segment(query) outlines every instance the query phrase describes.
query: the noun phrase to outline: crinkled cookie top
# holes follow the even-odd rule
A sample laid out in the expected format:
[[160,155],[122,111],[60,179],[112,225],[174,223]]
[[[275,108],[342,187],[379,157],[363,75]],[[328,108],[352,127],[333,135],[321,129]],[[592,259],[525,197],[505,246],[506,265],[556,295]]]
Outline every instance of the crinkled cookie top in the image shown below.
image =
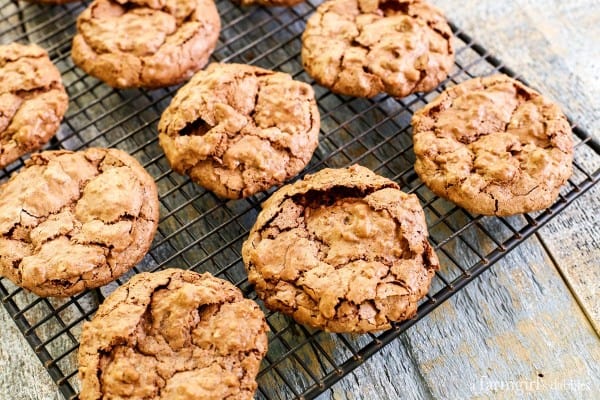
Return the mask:
[[415,169],[425,184],[435,193],[474,213],[489,215],[509,215],[543,209],[551,205],[558,195],[560,188],[572,174],[573,143],[572,134],[568,121],[558,106],[516,80],[504,75],[496,75],[484,78],[475,78],[450,88],[414,115],[412,122],[414,147],[416,158]]
[[211,64],[207,69],[197,73],[192,80],[180,89],[162,116],[159,125],[159,141],[173,169],[179,173],[189,175],[195,182],[222,197],[234,199],[245,197],[282,183],[298,174],[309,161],[318,144],[320,118],[312,87],[306,83],[294,80],[288,74],[240,64]]
[[34,154],[25,167],[0,187],[0,273],[17,284],[41,296],[68,296],[81,292],[87,288],[99,287],[115,279],[138,263],[150,247],[158,222],[158,197],[154,181],[135,159],[120,150],[92,148],[81,152],[51,151]]
[[371,97],[384,92],[396,97],[404,97],[415,92],[430,91],[445,79],[453,65],[454,53],[452,42],[452,32],[441,11],[425,2],[418,0],[329,0],[320,5],[308,21],[302,37],[302,60],[305,69],[317,82],[336,93],[359,97]]
[[96,0],[78,17],[77,24],[78,31],[73,40],[72,55],[74,62],[87,73],[102,80],[112,87],[120,88],[143,87],[153,88],[173,85],[187,80],[207,63],[210,55],[214,49],[220,32],[220,19],[213,0]]
[[401,192],[395,183],[359,165],[344,169],[325,169],[291,185],[284,186],[267,200],[243,248],[243,257],[250,281],[267,307],[291,316],[298,322],[329,331],[340,332],[364,332],[388,329],[392,322],[411,318],[416,313],[417,303],[428,291],[430,282],[439,264],[436,254],[427,239],[428,233],[423,211],[416,196]]
[[39,149],[55,134],[66,111],[68,104],[68,97],[61,80],[61,74],[50,60],[46,51],[35,44],[25,45],[13,43],[0,46],[0,115],[0,168],[5,167],[26,153]]
[[244,299],[241,292],[231,284],[206,273],[201,275],[194,272],[175,269],[168,269],[160,272],[138,274],[105,299],[92,321],[84,324],[79,351],[79,374],[82,384],[80,399],[85,400],[112,399],[116,398],[133,400],[152,399],[206,400],[221,399],[251,400],[257,386],[255,378],[267,349],[267,326],[263,313],[253,301]]

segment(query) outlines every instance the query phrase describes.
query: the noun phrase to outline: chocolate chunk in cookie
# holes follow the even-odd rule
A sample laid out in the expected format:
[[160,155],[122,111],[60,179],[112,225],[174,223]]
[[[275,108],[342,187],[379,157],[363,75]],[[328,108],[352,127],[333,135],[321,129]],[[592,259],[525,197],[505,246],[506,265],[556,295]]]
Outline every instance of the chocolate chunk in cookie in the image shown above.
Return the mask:
[[152,178],[135,159],[120,150],[92,148],[81,152],[49,151],[35,154],[18,173],[0,187],[0,275],[8,278],[16,284],[41,296],[66,297],[108,283],[130,269],[142,259],[150,247],[158,222],[158,200],[156,186]]
[[302,60],[305,69],[318,83],[339,94],[361,97],[372,97],[382,92],[398,97],[403,97],[415,92],[430,91],[445,79],[453,65],[454,53],[452,42],[452,32],[440,10],[421,0],[330,0],[320,5],[308,21],[302,39]]
[[558,106],[516,80],[503,75],[472,79],[450,88],[414,115],[412,122],[413,128],[414,151],[416,156],[415,169],[423,182],[436,194],[446,198],[473,213],[504,216],[543,209],[551,205],[557,197],[561,187],[572,174],[573,143],[571,130],[566,118]]
[[0,168],[4,168],[24,154],[39,149],[54,136],[66,111],[68,104],[68,97],[62,83],[60,73],[50,60],[46,51],[35,44],[27,45],[13,43],[0,46]]
[[202,400],[225,399],[252,399],[257,386],[255,378],[267,349],[267,327],[263,313],[253,301],[245,299],[236,287],[207,273],[203,274],[176,269],[169,269],[156,273],[140,273],[110,295],[99,308],[92,321],[84,324],[79,349],[79,374],[82,384],[80,400],[117,399],[191,399]]
[[102,80],[112,87],[119,88],[145,87],[152,88],[168,86],[180,83],[188,79],[208,62],[209,57],[215,47],[220,32],[220,19],[213,0],[96,0],[78,17],[77,25],[78,32],[73,39],[72,56],[75,63],[89,74]]
[[427,239],[428,233],[423,211],[416,196],[403,193],[395,183],[359,165],[344,169],[325,169],[291,185],[285,186],[272,195],[263,205],[263,209],[243,246],[243,257],[250,281],[267,307],[291,316],[298,322],[332,332],[366,332],[391,328],[391,322],[404,320],[415,316],[418,301],[427,293],[432,278],[439,265],[438,259]]
[[299,173],[309,161],[318,144],[320,118],[312,87],[305,83],[293,80],[290,75],[243,64],[211,64],[206,70],[198,72],[190,82],[180,89],[162,116],[159,125],[159,141],[173,169],[179,173],[189,175],[193,181],[224,198],[236,199],[248,196],[280,184]]

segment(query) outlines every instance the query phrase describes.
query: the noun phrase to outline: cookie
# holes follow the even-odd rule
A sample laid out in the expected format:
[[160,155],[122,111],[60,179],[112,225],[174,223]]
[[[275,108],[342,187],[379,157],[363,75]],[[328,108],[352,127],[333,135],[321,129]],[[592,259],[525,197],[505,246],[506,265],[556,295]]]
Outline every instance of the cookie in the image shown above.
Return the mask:
[[88,288],[99,287],[115,279],[138,263],[148,251],[157,228],[159,208],[156,186],[152,178],[133,157],[117,149],[91,148],[81,152],[50,151],[34,154],[21,170],[0,187],[0,274],[16,284],[41,296],[69,297]]
[[68,104],[68,96],[62,83],[60,73],[50,60],[46,51],[35,44],[25,45],[13,43],[8,45],[0,45],[0,111],[0,168],[4,168],[24,154],[39,149],[54,136],[66,111]]
[[429,242],[424,213],[416,196],[403,193],[394,182],[375,174],[366,168],[355,165],[346,169],[325,169],[293,184],[284,186],[267,200],[243,247],[242,253],[250,282],[267,307],[293,317],[297,322],[328,331],[358,333],[388,329],[393,321],[401,321],[415,316],[418,301],[428,292],[430,282],[439,265],[438,258]]
[[425,107],[417,112],[412,119],[414,150],[416,156],[415,169],[423,182],[435,193],[476,214],[505,216],[544,209],[551,205],[558,196],[560,188],[572,174],[573,144],[572,133],[568,121],[557,105],[521,83],[507,76],[496,75],[488,77],[472,79],[448,89]]
[[373,1],[368,0],[329,0],[320,5],[308,21],[302,37],[302,60],[305,70],[320,84],[339,94],[360,97],[372,97],[383,92],[395,97],[404,97],[412,93],[430,91],[446,78],[453,65],[454,53],[452,42],[452,32],[441,11],[425,2],[417,0],[404,1],[400,0]]
[[78,31],[73,40],[72,55],[74,63],[89,74],[116,88],[129,88],[138,87],[155,88],[178,84],[190,78],[194,72],[205,66],[217,42],[220,29],[220,19],[213,0],[96,0],[78,17],[77,24]]
[[253,301],[244,299],[240,290],[231,284],[207,273],[203,274],[177,269],[169,269],[159,272],[138,274],[106,298],[91,321],[84,324],[79,349],[79,375],[82,383],[80,400],[117,399],[252,399],[257,386],[255,378],[267,349],[267,327],[263,313]]
[[159,124],[159,141],[173,170],[181,174],[189,175],[193,181],[223,198],[236,199],[248,196],[280,184],[299,173],[309,161],[318,144],[320,118],[312,87],[305,83],[293,80],[288,74],[240,64],[211,64],[206,70],[198,72],[191,81],[181,88],[161,117]]
[[291,7],[306,0],[233,0],[243,6],[260,5],[270,7]]

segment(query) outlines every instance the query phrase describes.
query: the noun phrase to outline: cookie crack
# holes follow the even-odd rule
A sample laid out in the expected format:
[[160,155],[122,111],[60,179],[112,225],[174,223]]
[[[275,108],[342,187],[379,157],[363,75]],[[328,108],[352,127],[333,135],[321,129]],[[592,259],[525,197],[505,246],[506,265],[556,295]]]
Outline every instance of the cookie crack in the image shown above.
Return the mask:
[[[132,332],[127,332],[125,336],[118,336],[111,338],[111,342],[108,344],[107,348],[98,350],[99,359],[101,364],[103,358],[107,358],[111,359],[105,364],[108,365],[114,360],[114,351],[118,346],[126,345],[136,353],[141,355],[155,358],[159,362],[155,354],[148,354],[139,348],[139,331],[143,331],[145,335],[149,333],[144,327],[147,318],[151,327],[152,321],[152,314],[150,310],[152,305],[153,298],[157,291],[168,288],[171,282],[170,276],[166,283],[155,287],[149,297],[149,300],[144,310],[140,315],[138,323]],[[104,395],[105,393],[102,377],[102,371],[97,364],[97,380],[99,387],[99,392]],[[107,315],[120,306],[120,303],[104,314]],[[124,302],[127,302],[129,295],[129,288],[127,288],[127,294]]]
[[488,193],[494,202],[494,213],[497,214],[499,210],[499,202],[492,193]]
[[[248,116],[254,125],[258,128],[258,124],[256,121],[256,116],[259,99],[262,89],[264,85],[263,85],[259,84],[255,95],[254,98],[254,104]],[[264,84],[268,87],[268,83]]]
[[[447,32],[440,29],[436,26],[436,22],[431,20],[427,20],[426,23],[429,28],[443,38],[448,41],[452,38],[452,35]],[[449,44],[448,48],[448,52],[451,53],[451,47]]]
[[346,53],[348,49],[348,47],[346,47],[343,52],[338,63],[338,72],[336,75],[332,84],[332,87],[336,87],[339,82],[341,78],[341,71],[342,73],[344,68],[343,65]]
[[410,90],[411,93],[415,92],[417,87],[422,83],[427,76],[427,71],[424,69],[420,69],[419,72],[419,79],[418,79]]
[[[398,13],[415,18],[414,15],[409,14],[410,8],[410,1],[386,0],[378,3],[378,9],[382,12],[385,17],[398,15]],[[359,10],[363,13],[367,13],[361,7],[361,2],[358,2]],[[391,9],[391,15],[390,11]]]
[[21,89],[13,91],[11,93],[21,98],[24,102],[43,94],[50,92],[54,90],[61,90],[62,86],[60,82],[56,81],[52,81],[49,85],[45,86],[44,85],[40,85],[36,87],[28,89]]
[[17,56],[13,58],[8,58],[10,57],[4,58],[0,58],[0,68],[2,68],[9,64],[14,63],[20,60],[25,59],[33,59],[31,60],[44,59],[46,56],[46,54],[41,54],[37,56],[36,56],[29,54],[25,55],[17,54]]
[[202,117],[199,117],[194,120],[188,123],[180,130],[176,133],[180,136],[202,136],[209,132],[209,131],[215,127],[206,122]]

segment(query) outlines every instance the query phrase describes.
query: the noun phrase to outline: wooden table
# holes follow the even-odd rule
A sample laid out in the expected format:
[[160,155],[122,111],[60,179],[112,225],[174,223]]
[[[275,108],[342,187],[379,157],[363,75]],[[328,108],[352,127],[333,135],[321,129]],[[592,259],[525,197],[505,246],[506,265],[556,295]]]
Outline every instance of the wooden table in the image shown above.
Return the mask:
[[[597,185],[536,234],[522,244],[474,282],[394,341],[323,395],[323,399],[418,399],[499,398],[599,398],[600,389],[600,185]],[[600,137],[600,3],[596,0],[514,0],[505,2],[492,0],[436,0],[435,4],[444,9],[448,17],[541,91],[557,101],[569,115],[585,129]],[[54,384],[4,309],[0,306],[0,399],[61,399]]]

